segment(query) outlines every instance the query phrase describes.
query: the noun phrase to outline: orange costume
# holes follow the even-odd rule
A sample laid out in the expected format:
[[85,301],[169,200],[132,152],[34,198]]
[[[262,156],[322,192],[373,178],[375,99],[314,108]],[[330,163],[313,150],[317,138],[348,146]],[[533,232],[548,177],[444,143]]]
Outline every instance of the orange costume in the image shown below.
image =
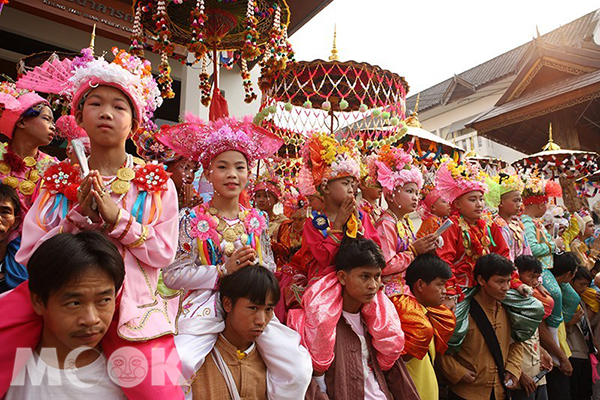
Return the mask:
[[420,360],[427,354],[432,338],[434,341],[436,352],[443,354],[448,347],[448,342],[453,333],[456,322],[454,315],[446,306],[434,307],[423,307],[412,294],[409,288],[405,286],[405,294],[400,296],[393,296],[391,299],[397,310],[400,318],[405,337],[405,344],[403,354],[407,354]]

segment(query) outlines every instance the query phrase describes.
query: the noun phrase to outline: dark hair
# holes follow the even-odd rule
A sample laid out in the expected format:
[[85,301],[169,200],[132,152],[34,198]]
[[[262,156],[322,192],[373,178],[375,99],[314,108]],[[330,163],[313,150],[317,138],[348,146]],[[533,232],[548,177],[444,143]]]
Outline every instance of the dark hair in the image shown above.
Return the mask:
[[7,200],[11,202],[13,206],[15,216],[20,215],[21,211],[21,207],[20,200],[18,194],[14,188],[4,183],[0,183],[0,201],[4,201]]
[[33,106],[28,109],[22,114],[21,115],[20,119],[33,118],[37,117],[41,114],[42,110],[46,107],[48,107],[52,114],[52,110],[51,108],[48,104],[44,102],[41,102]]
[[491,277],[496,275],[501,276],[510,276],[515,269],[513,263],[505,257],[495,253],[490,253],[492,254],[485,255],[478,259],[473,272],[476,281],[478,276],[480,276],[487,282]]
[[586,280],[590,284],[593,278],[592,275],[588,269],[585,267],[582,266],[578,267],[574,277],[573,280]]
[[420,279],[424,281],[427,285],[437,278],[448,279],[452,278],[452,271],[446,262],[436,255],[434,254],[424,254],[415,258],[411,264],[407,267],[405,278],[406,284],[412,289],[414,284]]
[[220,297],[222,302],[225,296],[230,299],[233,306],[239,298],[245,298],[258,305],[265,305],[269,293],[275,303],[279,302],[280,296],[280,290],[278,282],[274,274],[265,267],[258,264],[244,267],[232,274],[224,277],[220,283]]
[[384,256],[379,246],[372,239],[360,238],[353,239],[345,236],[341,243],[340,248],[336,256],[336,271],[344,270],[345,271],[349,271],[355,268],[362,267],[384,268],[386,264]]
[[91,269],[99,269],[107,273],[115,283],[115,293],[121,288],[125,276],[125,272],[123,260],[116,246],[104,235],[96,231],[83,231],[76,234],[62,233],[52,237],[41,244],[33,254],[27,265],[29,273],[29,291],[39,296],[45,305],[51,294],[55,293],[70,283],[77,280],[87,271]]
[[553,254],[553,268],[550,270],[555,277],[561,276],[571,272],[575,273],[577,269],[580,264],[579,260],[575,253],[571,252],[565,252],[561,254]]
[[521,273],[532,271],[535,273],[541,274],[543,272],[543,268],[541,263],[536,257],[529,255],[521,255],[514,260],[514,263],[520,274]]

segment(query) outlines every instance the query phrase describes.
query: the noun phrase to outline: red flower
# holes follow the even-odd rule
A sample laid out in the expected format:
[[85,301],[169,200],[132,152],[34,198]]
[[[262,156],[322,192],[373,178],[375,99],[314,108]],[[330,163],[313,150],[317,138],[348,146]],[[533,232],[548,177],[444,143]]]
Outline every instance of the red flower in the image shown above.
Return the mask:
[[64,194],[67,199],[71,201],[75,202],[79,199],[77,197],[79,185],[74,183],[66,187]]
[[8,164],[13,172],[21,172],[25,170],[26,166],[24,160],[15,153],[7,145],[6,149],[6,153],[4,154],[3,161]]
[[134,181],[142,191],[150,193],[167,189],[167,182],[170,175],[165,170],[163,164],[146,164],[146,165],[136,167],[136,174]]

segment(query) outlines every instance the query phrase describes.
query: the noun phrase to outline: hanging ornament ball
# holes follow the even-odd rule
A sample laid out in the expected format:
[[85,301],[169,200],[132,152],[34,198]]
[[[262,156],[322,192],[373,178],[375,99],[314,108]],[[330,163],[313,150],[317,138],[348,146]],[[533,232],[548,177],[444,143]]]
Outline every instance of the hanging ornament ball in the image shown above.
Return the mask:
[[323,102],[322,105],[322,109],[326,111],[329,111],[331,108],[331,102],[327,100],[328,101]]
[[371,147],[373,144],[374,143],[370,140],[367,140],[366,143],[367,147]]
[[407,133],[408,131],[408,129],[405,125],[400,131],[403,135]]
[[275,105],[271,106],[270,106],[266,108],[267,112],[271,114],[275,114],[277,109]]
[[359,107],[359,111],[363,113],[368,111],[368,108],[366,104],[361,104]]
[[393,126],[397,126],[399,123],[400,122],[398,117],[392,117],[390,120],[391,125]]
[[311,109],[312,107],[312,102],[310,100],[306,100],[303,104],[303,107],[307,109]]
[[349,106],[348,102],[344,99],[342,99],[339,104],[340,110],[344,110]]
[[292,111],[293,107],[293,105],[292,104],[288,102],[289,103],[285,103],[284,108],[285,110],[289,112]]
[[389,119],[390,117],[390,112],[385,111],[384,113],[383,111],[381,115],[383,119]]
[[359,139],[357,142],[357,146],[359,147],[363,147],[364,143],[362,139]]
[[379,109],[374,109],[372,112],[372,116],[375,117],[379,117],[381,114],[381,110]]

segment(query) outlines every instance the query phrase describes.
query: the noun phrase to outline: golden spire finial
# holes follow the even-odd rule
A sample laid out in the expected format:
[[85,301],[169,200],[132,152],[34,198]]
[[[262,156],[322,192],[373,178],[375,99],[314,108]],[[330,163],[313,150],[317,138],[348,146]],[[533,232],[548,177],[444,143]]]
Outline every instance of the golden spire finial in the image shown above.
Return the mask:
[[329,58],[330,61],[339,61],[338,52],[336,46],[336,24],[334,24],[334,32],[333,43],[333,47],[331,51],[331,54]]
[[420,97],[420,91],[417,95],[417,97],[414,110],[414,114],[418,114],[418,109]]
[[471,136],[470,139],[470,149],[465,155],[465,157],[476,157],[478,156],[474,146],[474,136]]
[[542,149],[542,151],[546,151],[561,150],[561,147],[555,143],[553,141],[552,127],[552,123],[550,123],[549,126],[549,140],[547,144]]
[[96,33],[96,23],[95,25],[94,23],[89,47],[92,51],[92,55],[94,52],[95,41]]

